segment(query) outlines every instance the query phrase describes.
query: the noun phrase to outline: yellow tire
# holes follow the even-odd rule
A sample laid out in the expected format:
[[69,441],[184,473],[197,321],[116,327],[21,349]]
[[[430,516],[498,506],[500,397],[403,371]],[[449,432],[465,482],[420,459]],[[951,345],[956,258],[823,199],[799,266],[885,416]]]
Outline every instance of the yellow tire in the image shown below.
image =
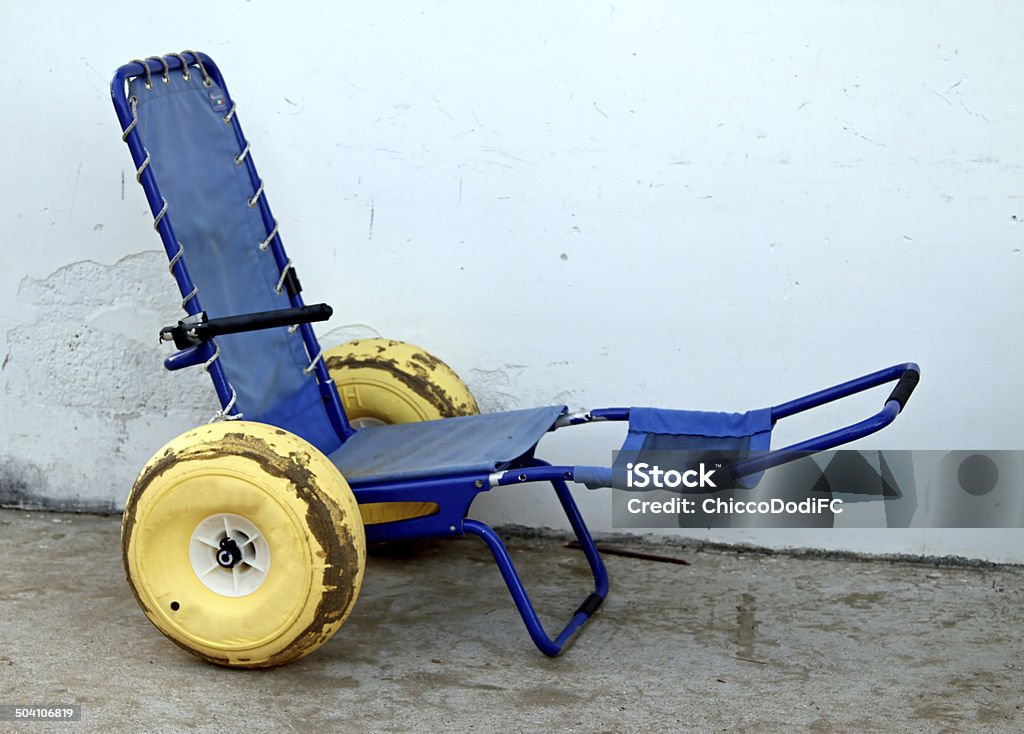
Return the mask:
[[399,341],[375,338],[351,341],[324,352],[325,363],[336,385],[350,421],[357,428],[373,425],[403,423],[477,414],[479,409],[468,388],[448,365],[418,347]]
[[334,634],[348,616],[358,596],[366,559],[365,534],[355,498],[340,472],[319,450],[295,435],[269,425],[243,421],[224,421],[189,430],[162,448],[143,469],[127,500],[122,527],[122,554],[128,580],[142,609],[156,627],[179,646],[213,663],[237,667],[270,667],[290,662],[318,648]]
[[[400,341],[374,338],[351,341],[324,352],[325,363],[337,388],[348,417],[354,428],[431,420],[479,413],[477,403],[464,383],[447,364],[418,347]],[[364,524],[377,524],[433,514],[438,507],[430,503],[367,503],[360,506]]]

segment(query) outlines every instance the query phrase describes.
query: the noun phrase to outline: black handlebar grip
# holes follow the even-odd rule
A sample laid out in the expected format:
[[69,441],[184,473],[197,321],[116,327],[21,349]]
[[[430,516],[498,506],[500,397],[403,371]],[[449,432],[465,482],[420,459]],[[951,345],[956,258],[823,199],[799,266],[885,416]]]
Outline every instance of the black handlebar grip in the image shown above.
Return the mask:
[[906,370],[900,378],[897,384],[885,402],[893,401],[897,402],[901,411],[905,406],[918,383],[920,378],[920,374],[918,370],[912,368]]
[[303,312],[309,315],[311,321],[325,321],[331,318],[333,314],[333,310],[331,306],[325,303],[319,303],[321,304],[308,305],[303,307]]
[[205,339],[230,334],[328,320],[332,314],[332,308],[326,304],[318,304],[295,308],[290,308],[225,317],[213,318],[194,327],[197,336]]
[[328,320],[334,312],[329,305],[321,303],[312,305],[208,319],[203,311],[180,322],[175,326],[164,327],[159,334],[162,341],[173,340],[179,350],[194,346],[218,336]]

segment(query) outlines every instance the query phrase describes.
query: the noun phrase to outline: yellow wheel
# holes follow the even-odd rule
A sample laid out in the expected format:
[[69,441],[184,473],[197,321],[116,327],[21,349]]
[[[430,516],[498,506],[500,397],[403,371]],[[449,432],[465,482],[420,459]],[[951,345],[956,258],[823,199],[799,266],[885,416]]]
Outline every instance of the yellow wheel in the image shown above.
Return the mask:
[[[324,352],[325,363],[337,388],[348,417],[354,428],[403,423],[477,414],[479,410],[469,389],[448,365],[420,348],[400,341],[375,338],[351,341]],[[364,524],[376,524],[432,514],[438,507],[430,503],[376,503],[360,505]]]
[[324,352],[325,363],[336,385],[350,421],[356,429],[374,425],[403,423],[477,414],[479,409],[469,390],[449,366],[420,348],[400,341],[376,338],[351,341]]
[[236,667],[269,667],[284,664],[315,650],[335,633],[353,608],[361,584],[366,554],[364,529],[354,496],[337,468],[317,449],[299,437],[269,425],[243,421],[225,421],[189,430],[162,448],[143,469],[127,500],[122,527],[122,552],[127,578],[143,610],[156,627],[179,646],[211,662]]

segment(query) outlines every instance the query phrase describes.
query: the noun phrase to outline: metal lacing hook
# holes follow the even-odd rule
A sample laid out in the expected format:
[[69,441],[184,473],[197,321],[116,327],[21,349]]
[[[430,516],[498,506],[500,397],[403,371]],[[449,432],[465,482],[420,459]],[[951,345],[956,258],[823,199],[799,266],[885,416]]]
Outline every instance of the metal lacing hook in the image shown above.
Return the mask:
[[312,374],[315,369],[317,362],[321,361],[323,356],[322,348],[318,353],[313,359],[307,367],[303,368],[304,373],[308,375]]
[[168,203],[166,198],[162,197],[162,206],[158,213],[155,215],[153,225],[153,230],[158,230],[159,224],[163,219],[167,212],[168,208]]
[[267,235],[266,239],[260,242],[258,246],[261,251],[266,251],[269,247],[273,238],[277,236],[279,228],[277,221],[275,219],[274,224],[271,232]]
[[141,179],[144,172],[149,166],[151,162],[151,155],[149,150],[144,145],[142,150],[146,153],[145,158],[142,163],[136,170],[136,178],[137,182],[141,183]]
[[198,295],[198,286],[194,285],[192,290],[182,299],[181,304],[182,309],[186,309],[188,302],[190,301]]
[[249,152],[250,148],[250,145],[247,140],[244,148],[239,155],[234,158],[236,165],[241,165],[244,161]]
[[189,50],[184,50],[182,54],[190,54],[194,59],[196,64],[200,71],[203,81],[204,86],[208,87],[212,86],[212,80],[207,71],[204,64],[199,56],[195,51]]
[[147,90],[153,90],[152,77],[152,73],[147,61],[140,59],[134,59],[133,61],[141,65],[144,70],[146,79],[145,86]]
[[165,85],[170,83],[169,66],[162,56],[149,56],[147,60],[151,59],[156,61],[161,64],[163,69],[161,74],[162,80]]
[[259,187],[258,188],[252,197],[247,200],[249,208],[255,208],[261,195],[263,194],[264,188],[264,183],[262,179],[260,179]]
[[242,413],[238,413],[232,414],[230,411],[234,409],[237,401],[237,393],[233,386],[229,385],[231,392],[231,397],[228,403],[223,409],[219,411],[210,419],[209,423],[213,423],[228,420],[239,420],[244,417]]
[[294,270],[294,268],[291,260],[289,259],[281,270],[281,274],[277,284],[274,288],[275,293],[279,295],[282,294],[287,275],[290,270]]
[[[229,384],[228,386],[231,391],[231,397],[227,405],[220,410],[210,419],[209,423],[218,422],[224,420],[237,420],[243,417],[243,413],[232,414],[231,412],[235,407],[237,400],[237,393],[234,387]],[[220,357],[220,350],[219,345],[214,342],[214,353],[210,358],[203,363],[203,369],[208,373],[212,366]]]
[[134,95],[129,98],[129,103],[132,114],[132,120],[124,130],[122,136],[122,140],[126,142],[128,136],[137,125],[139,120],[137,109],[138,99]]
[[168,266],[168,270],[173,274],[173,270],[175,266],[178,262],[184,255],[184,248],[181,242],[178,240],[178,249],[176,253],[170,260]]
[[184,57],[181,53],[176,53],[173,52],[165,54],[165,57],[174,57],[178,59],[181,64],[182,70],[182,79],[187,82],[190,80],[191,76],[188,69],[188,65]]

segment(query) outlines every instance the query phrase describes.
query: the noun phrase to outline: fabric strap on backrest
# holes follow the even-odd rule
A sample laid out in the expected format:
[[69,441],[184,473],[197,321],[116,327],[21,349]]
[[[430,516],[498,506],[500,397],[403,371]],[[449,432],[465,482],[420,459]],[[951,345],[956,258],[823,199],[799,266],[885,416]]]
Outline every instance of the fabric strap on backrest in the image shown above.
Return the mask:
[[[241,151],[233,126],[225,122],[229,101],[215,81],[208,88],[194,69],[187,82],[179,70],[170,72],[167,85],[155,74],[151,89],[147,89],[143,76],[130,81],[130,94],[138,99],[138,133],[151,158],[150,167],[168,207],[167,216],[184,251],[184,262],[197,289],[200,304],[210,318],[286,308],[291,305],[286,289],[275,293],[281,274],[271,250],[261,250],[259,244],[269,236],[258,207],[249,205],[255,192],[245,165],[235,162]],[[328,419],[314,375],[303,372],[310,362],[300,335],[281,328],[217,337],[222,366],[237,395],[237,409],[246,419],[269,423],[301,435],[326,453],[335,450],[341,442]]]
[[[690,411],[630,407],[629,428],[626,438],[611,467],[574,467],[574,479],[590,488],[605,487],[628,489],[626,464],[643,462],[667,469],[686,470],[709,455],[721,454],[731,461],[741,460],[753,452],[761,452],[770,450],[772,423],[770,408],[741,413]],[[760,473],[737,480],[741,487],[754,487],[761,477]]]

